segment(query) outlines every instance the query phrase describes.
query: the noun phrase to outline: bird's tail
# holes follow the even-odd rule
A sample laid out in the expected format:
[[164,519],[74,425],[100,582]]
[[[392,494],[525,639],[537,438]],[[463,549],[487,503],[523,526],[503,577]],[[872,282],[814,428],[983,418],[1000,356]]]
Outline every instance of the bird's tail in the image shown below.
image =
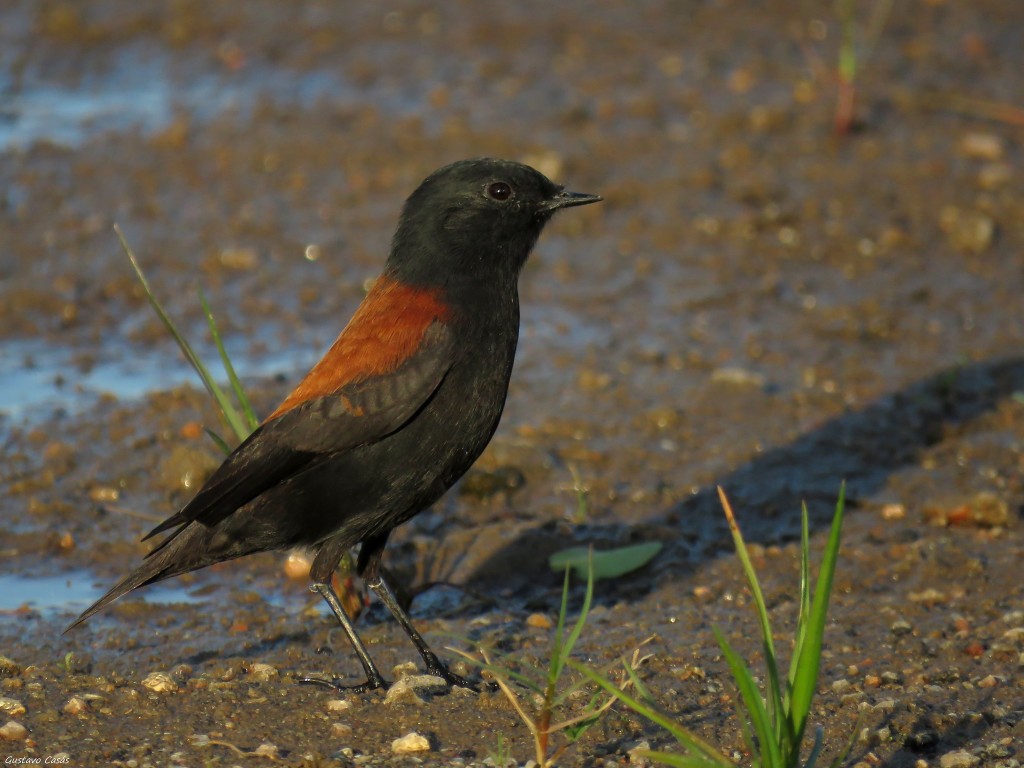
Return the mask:
[[209,529],[201,524],[193,522],[173,533],[148,555],[139,567],[119,582],[88,608],[63,631],[66,633],[85,621],[115,600],[134,589],[201,568],[227,558],[221,557],[211,557],[208,551]]

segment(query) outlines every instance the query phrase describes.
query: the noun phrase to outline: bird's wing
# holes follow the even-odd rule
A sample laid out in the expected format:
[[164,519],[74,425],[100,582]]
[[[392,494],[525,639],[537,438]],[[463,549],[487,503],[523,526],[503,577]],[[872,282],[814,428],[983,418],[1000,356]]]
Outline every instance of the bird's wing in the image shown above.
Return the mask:
[[[144,539],[193,521],[214,525],[260,494],[300,471],[318,457],[377,441],[398,430],[430,400],[454,362],[454,346],[451,330],[439,321],[433,321],[422,333],[419,346],[393,369],[379,371],[353,379],[343,371],[329,379],[323,362],[332,363],[331,351],[310,375],[317,374],[317,387],[295,388],[309,396],[291,396],[225,460],[187,505],[151,531]],[[343,366],[345,359],[332,361]]]

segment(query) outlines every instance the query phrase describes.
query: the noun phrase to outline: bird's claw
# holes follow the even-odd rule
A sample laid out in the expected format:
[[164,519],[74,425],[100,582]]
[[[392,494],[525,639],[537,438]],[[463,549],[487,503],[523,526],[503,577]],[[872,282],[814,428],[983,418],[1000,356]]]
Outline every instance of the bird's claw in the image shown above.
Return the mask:
[[444,665],[440,664],[436,666],[428,666],[427,670],[428,674],[442,678],[451,687],[457,686],[471,690],[475,692],[479,692],[478,683],[469,681],[465,678],[450,671]]
[[365,682],[360,684],[352,684],[340,678],[336,678],[328,679],[310,676],[297,678],[296,683],[307,685],[316,685],[340,691],[345,691],[353,693],[362,693],[374,690],[385,689],[389,686],[383,678],[369,679]]

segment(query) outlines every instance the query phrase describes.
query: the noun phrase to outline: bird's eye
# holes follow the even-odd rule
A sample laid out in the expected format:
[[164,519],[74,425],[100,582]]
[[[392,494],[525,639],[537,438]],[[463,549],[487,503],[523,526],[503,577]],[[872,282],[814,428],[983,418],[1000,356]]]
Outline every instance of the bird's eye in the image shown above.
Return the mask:
[[497,201],[506,201],[512,196],[512,189],[510,185],[504,182],[493,182],[487,187],[486,192],[488,196]]

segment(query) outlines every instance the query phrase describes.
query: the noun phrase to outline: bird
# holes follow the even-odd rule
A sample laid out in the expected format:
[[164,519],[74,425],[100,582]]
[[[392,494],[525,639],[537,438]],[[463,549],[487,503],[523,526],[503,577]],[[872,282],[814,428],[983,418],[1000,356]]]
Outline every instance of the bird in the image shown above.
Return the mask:
[[525,164],[488,157],[457,161],[430,173],[405,201],[384,268],[334,343],[268,417],[223,461],[190,501],[142,538],[167,534],[132,571],[65,628],[66,633],[126,593],[150,584],[261,551],[306,548],[313,553],[309,587],[324,599],[345,633],[366,674],[366,682],[352,685],[343,678],[304,677],[301,681],[362,692],[388,686],[341,605],[330,579],[343,556],[358,545],[356,572],[394,616],[423,659],[428,672],[455,686],[473,685],[449,670],[424,641],[384,577],[381,558],[392,530],[434,504],[474,463],[495,434],[507,396],[521,323],[518,278],[545,225],[561,209],[601,202],[601,195],[571,192]]

